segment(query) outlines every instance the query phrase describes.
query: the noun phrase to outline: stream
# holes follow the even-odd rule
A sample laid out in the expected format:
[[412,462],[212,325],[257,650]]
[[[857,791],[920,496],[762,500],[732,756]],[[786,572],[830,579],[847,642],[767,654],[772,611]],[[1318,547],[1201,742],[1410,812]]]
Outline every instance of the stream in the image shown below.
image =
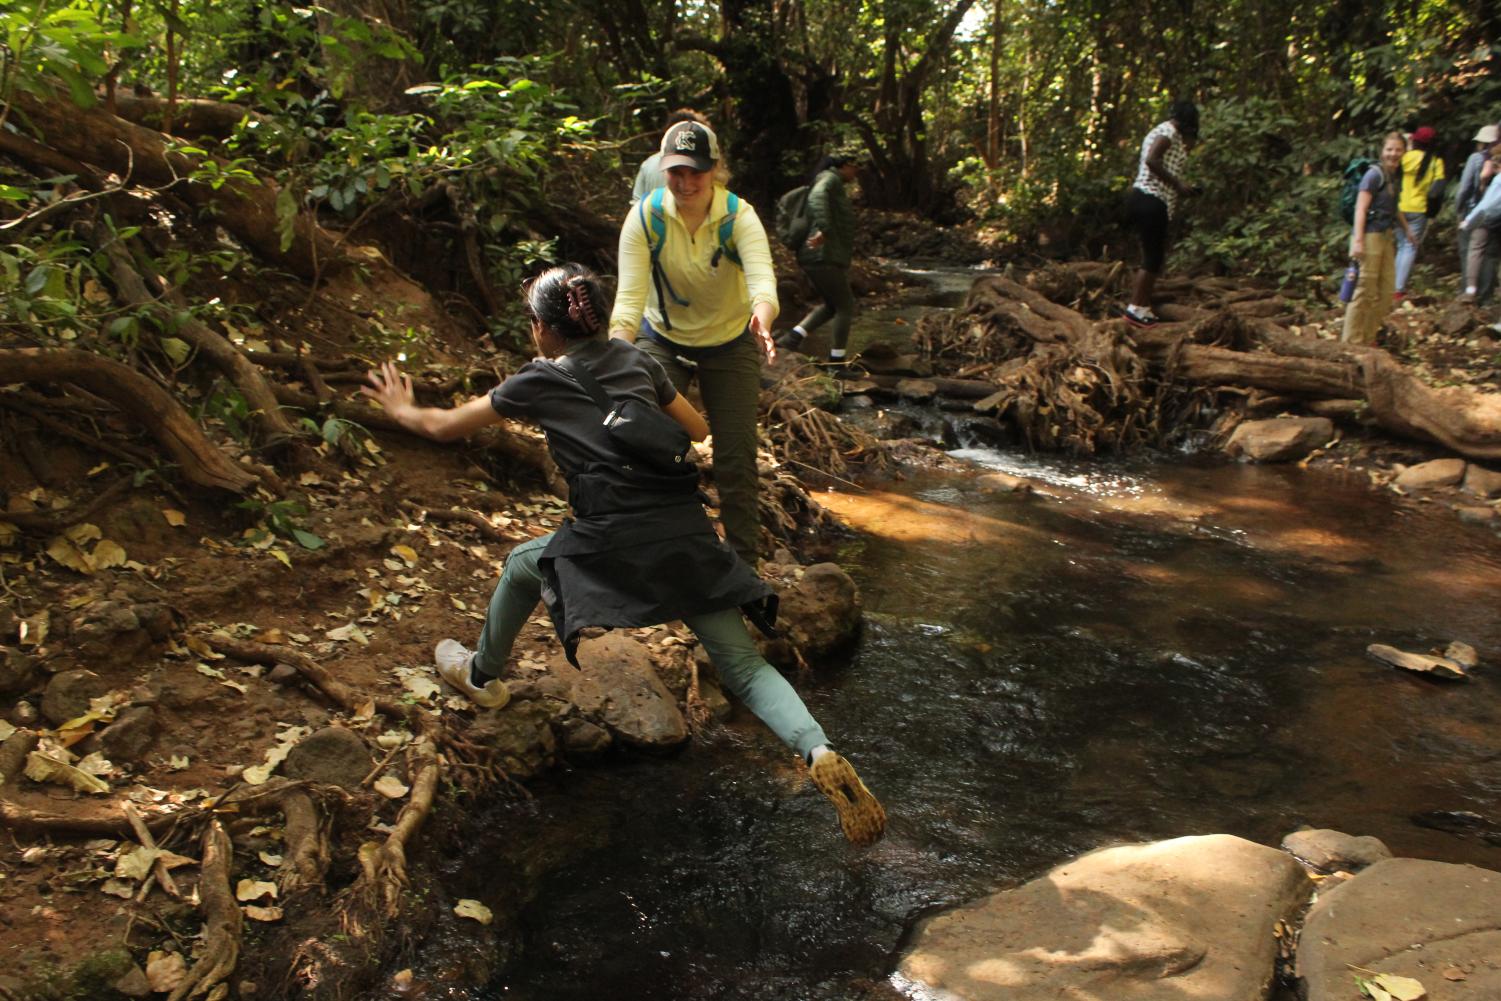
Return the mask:
[[[868,851],[842,841],[833,813],[778,742],[743,710],[672,758],[626,757],[545,778],[531,800],[475,804],[474,838],[442,866],[444,893],[481,899],[497,913],[493,953],[477,958],[457,919],[415,968],[423,996],[466,1000],[902,998],[888,979],[910,927],[925,913],[1026,881],[1067,858],[1107,844],[1224,831],[1273,846],[1301,824],[1381,837],[1396,853],[1501,868],[1501,614],[1501,542],[1443,510],[1398,506],[1353,475],[1172,455],[1080,462],[961,444],[959,457],[1034,480],[1033,496],[985,492],[978,476],[922,473],[876,492],[844,488],[819,497],[857,530],[838,556],[861,587],[868,619],[851,659],[796,681],[811,710],[890,811],[887,837]],[[1477,647],[1483,664],[1468,684],[1445,684],[1402,673],[1365,655],[1370,642],[1424,651],[1457,638]]]

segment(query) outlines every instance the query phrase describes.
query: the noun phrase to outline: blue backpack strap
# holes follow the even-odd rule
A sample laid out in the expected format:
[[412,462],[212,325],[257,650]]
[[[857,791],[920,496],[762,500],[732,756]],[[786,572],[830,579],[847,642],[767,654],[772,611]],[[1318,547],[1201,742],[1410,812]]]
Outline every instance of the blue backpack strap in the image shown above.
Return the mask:
[[667,232],[664,202],[665,188],[659,186],[638,203],[638,212],[650,252],[652,281],[656,291],[665,327],[670,331],[672,327],[667,307],[668,298],[678,305],[687,306],[691,304],[676,293],[660,264],[660,253],[666,242]]
[[719,247],[727,258],[735,264],[743,269],[743,265],[734,238],[734,228],[740,204],[739,196],[732,192],[727,192],[726,213],[720,222],[717,233]]

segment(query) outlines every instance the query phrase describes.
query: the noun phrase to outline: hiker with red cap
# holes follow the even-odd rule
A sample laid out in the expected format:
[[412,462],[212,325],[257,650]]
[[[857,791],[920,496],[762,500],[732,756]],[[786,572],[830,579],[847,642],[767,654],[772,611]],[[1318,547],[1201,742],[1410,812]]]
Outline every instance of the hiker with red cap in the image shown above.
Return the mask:
[[1401,302],[1405,297],[1412,269],[1425,232],[1428,219],[1441,208],[1445,174],[1443,160],[1435,151],[1436,133],[1430,126],[1421,126],[1412,133],[1409,148],[1402,158],[1400,171],[1398,209],[1407,222],[1406,227],[1397,227],[1396,235],[1395,286],[1393,302]]

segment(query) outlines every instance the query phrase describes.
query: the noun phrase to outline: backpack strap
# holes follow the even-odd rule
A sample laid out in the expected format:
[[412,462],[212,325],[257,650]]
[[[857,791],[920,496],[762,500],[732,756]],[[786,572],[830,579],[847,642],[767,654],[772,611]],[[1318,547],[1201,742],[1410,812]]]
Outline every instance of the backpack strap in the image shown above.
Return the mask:
[[667,233],[664,200],[666,188],[658,187],[638,203],[638,213],[650,252],[652,281],[656,292],[665,327],[671,331],[672,325],[668,314],[667,301],[669,296],[676,305],[688,306],[689,302],[681,298],[672,287],[660,263],[660,255],[666,241]]
[[719,249],[732,263],[744,269],[734,237],[734,228],[740,205],[739,195],[727,191],[726,213],[720,222],[717,233]]
[[585,365],[576,361],[567,355],[562,355],[554,364],[584,389],[591,397],[607,421],[615,408],[612,399]]

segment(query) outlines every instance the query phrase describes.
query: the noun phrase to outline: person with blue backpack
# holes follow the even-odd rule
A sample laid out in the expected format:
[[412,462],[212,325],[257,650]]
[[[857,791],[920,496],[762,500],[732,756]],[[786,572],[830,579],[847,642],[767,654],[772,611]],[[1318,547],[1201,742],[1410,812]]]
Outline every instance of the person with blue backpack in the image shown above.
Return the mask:
[[674,124],[662,137],[660,166],[668,180],[637,202],[622,223],[618,247],[618,285],[609,324],[609,335],[633,342],[662,366],[680,393],[696,379],[713,438],[713,477],[719,494],[721,522],[729,545],[753,567],[760,550],[759,483],[756,455],[762,353],[775,360],[771,329],[780,307],[767,235],[755,209],[725,187],[728,176],[714,131],[697,121]]
[[[1354,344],[1375,345],[1379,331],[1392,307],[1396,278],[1394,228],[1401,227],[1405,232],[1408,223],[1398,208],[1397,198],[1402,159],[1407,150],[1406,137],[1400,132],[1390,132],[1384,140],[1379,161],[1366,169],[1356,190],[1352,216],[1352,229],[1348,255],[1359,271],[1353,294],[1346,307],[1341,341]],[[1408,239],[1416,243],[1409,232]]]

